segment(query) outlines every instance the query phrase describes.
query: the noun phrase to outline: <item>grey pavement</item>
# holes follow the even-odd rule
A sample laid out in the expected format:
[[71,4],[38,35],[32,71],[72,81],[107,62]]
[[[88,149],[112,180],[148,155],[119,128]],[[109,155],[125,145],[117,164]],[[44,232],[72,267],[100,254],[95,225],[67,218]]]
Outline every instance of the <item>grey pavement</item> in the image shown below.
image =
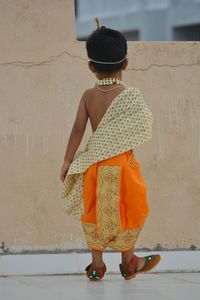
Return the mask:
[[196,272],[197,273],[151,273],[139,274],[133,279],[126,281],[122,278],[120,274],[106,274],[102,280],[97,282],[89,281],[85,274],[81,275],[54,275],[18,276],[14,276],[0,277],[0,299],[3,300],[48,300],[87,300],[108,300],[131,300],[129,299],[139,300],[200,300],[200,273]]

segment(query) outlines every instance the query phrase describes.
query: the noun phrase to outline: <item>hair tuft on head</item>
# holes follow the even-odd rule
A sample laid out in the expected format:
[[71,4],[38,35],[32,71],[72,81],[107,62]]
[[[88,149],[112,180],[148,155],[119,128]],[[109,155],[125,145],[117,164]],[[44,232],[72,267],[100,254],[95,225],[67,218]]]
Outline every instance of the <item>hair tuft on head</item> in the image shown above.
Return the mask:
[[100,24],[99,18],[97,17],[95,17],[95,19],[97,26],[98,29],[101,27]]
[[123,66],[124,62],[110,64],[94,62],[93,63],[92,59],[97,61],[104,62],[116,62],[122,60],[127,54],[127,42],[125,38],[122,33],[116,30],[102,26],[92,32],[86,41],[86,47],[88,58],[91,59],[91,63],[98,72],[107,73],[112,73],[121,70]]

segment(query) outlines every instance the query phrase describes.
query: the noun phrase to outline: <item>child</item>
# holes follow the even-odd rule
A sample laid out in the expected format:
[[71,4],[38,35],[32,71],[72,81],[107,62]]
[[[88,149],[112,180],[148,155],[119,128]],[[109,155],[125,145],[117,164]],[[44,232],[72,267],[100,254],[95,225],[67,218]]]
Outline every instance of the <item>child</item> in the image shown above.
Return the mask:
[[[97,28],[88,38],[86,44],[87,53],[90,60],[88,64],[90,70],[95,74],[98,79],[94,87],[85,91],[81,98],[77,114],[69,140],[61,170],[60,177],[64,184],[63,195],[65,213],[76,216],[81,221],[88,247],[92,250],[92,263],[85,268],[89,280],[97,280],[102,279],[106,271],[106,266],[102,259],[103,250],[107,247],[120,251],[122,256],[122,262],[119,267],[122,276],[127,280],[133,278],[136,274],[150,270],[160,261],[160,254],[139,257],[134,254],[135,243],[148,215],[149,209],[146,195],[147,187],[142,175],[139,164],[134,155],[133,148],[143,143],[151,138],[153,117],[151,112],[144,101],[139,89],[135,87],[127,87],[122,80],[122,72],[128,65],[127,52],[127,41],[120,32],[102,26]],[[93,131],[84,150],[75,154],[84,134],[88,118],[89,117]]]

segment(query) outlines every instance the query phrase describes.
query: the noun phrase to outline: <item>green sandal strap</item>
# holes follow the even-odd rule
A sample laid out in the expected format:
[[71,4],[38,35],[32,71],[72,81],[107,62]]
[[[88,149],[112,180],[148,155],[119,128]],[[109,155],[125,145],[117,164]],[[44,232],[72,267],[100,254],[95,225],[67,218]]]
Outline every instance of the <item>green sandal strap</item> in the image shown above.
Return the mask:
[[89,278],[91,278],[100,279],[100,275],[99,275],[98,271],[94,270],[89,273]]
[[144,270],[145,269],[148,264],[149,266],[150,261],[151,262],[155,255],[149,255],[144,257],[145,259],[145,263],[142,269],[139,270],[140,272]]
[[85,269],[86,272],[87,270],[87,274],[88,278],[93,279],[101,279],[104,275],[107,269],[105,264],[104,263],[104,267],[94,269],[90,271],[90,266],[91,268],[92,263],[88,265]]
[[143,257],[145,258],[145,265],[149,263],[153,258],[155,255],[151,255]]

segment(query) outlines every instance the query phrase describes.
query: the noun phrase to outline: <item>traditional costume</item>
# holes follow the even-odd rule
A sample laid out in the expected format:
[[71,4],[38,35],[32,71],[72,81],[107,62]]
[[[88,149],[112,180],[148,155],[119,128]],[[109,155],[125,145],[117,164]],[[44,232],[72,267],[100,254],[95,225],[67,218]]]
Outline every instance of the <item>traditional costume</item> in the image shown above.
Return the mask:
[[90,137],[84,150],[78,151],[69,167],[64,183],[63,191],[61,197],[63,200],[65,214],[72,215],[80,220],[84,231],[88,247],[91,249],[102,251],[107,247],[111,248],[118,251],[126,251],[134,247],[137,238],[142,227],[148,215],[149,209],[147,198],[147,186],[142,175],[139,164],[135,157],[133,150],[136,147],[151,139],[153,118],[152,113],[144,101],[143,97],[139,89],[135,87],[127,87],[113,99],[97,128]]

